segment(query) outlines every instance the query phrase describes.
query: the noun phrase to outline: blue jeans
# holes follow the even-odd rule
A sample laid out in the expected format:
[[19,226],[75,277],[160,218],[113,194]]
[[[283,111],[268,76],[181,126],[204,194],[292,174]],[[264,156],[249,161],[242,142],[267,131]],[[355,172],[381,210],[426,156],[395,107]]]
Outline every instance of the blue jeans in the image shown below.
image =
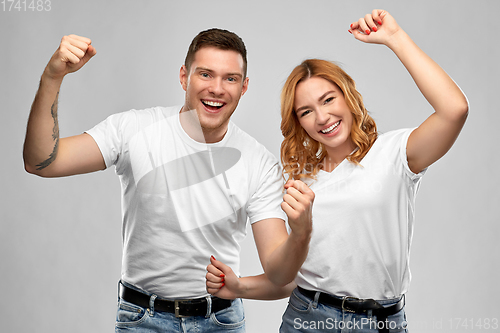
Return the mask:
[[[377,322],[376,316],[360,314],[344,311],[335,307],[316,302],[320,293],[316,294],[315,299],[311,299],[299,292],[297,288],[291,293],[288,306],[282,318],[282,323],[280,329],[280,333],[295,332],[327,332],[346,333],[350,332],[363,333],[378,333],[378,327],[385,325],[389,328],[390,333],[401,332],[408,332],[404,308],[396,314],[387,317],[387,322]],[[378,302],[384,306],[389,306],[398,302],[399,299],[379,301]]]
[[[178,318],[172,313],[155,311],[153,307],[144,308],[128,302],[122,299],[119,299],[116,319],[115,332],[119,333],[126,332],[139,332],[143,333],[172,332],[187,333],[196,332],[213,333],[218,332],[245,333],[245,319],[242,301],[241,299],[235,299],[230,307],[214,313],[209,310],[207,316],[198,316]],[[124,283],[131,288],[138,290],[129,284]]]

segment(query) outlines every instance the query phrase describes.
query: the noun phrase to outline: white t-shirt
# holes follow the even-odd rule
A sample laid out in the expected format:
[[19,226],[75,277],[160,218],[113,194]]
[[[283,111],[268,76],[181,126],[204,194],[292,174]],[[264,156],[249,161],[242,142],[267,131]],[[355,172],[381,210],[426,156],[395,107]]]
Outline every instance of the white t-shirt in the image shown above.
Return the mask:
[[406,144],[412,130],[404,129],[381,134],[358,166],[345,160],[330,173],[321,170],[310,187],[315,193],[313,208],[313,232],[308,256],[296,279],[297,284],[305,289],[316,290],[341,296],[348,296],[381,300],[396,297],[406,293],[410,282],[409,257],[415,213],[415,199],[423,172],[415,174],[409,169],[406,154]]
[[122,187],[122,210],[123,214],[122,237],[123,243],[122,280],[163,298],[193,298],[207,295],[205,284],[206,267],[211,255],[224,262],[239,275],[239,262],[240,242],[246,235],[247,220],[252,223],[269,218],[285,219],[285,214],[281,209],[283,181],[277,159],[259,143],[231,122],[222,141],[212,144],[200,143],[190,138],[183,130],[179,120],[181,106],[168,108],[158,107],[142,110],[134,110],[113,115],[87,132],[93,137],[100,149],[107,167],[115,165]]

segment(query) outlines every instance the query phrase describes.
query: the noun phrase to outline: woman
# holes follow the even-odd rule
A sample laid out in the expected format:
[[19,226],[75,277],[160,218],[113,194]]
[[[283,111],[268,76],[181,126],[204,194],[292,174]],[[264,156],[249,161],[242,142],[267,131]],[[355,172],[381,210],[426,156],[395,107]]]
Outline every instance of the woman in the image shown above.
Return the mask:
[[[349,31],[357,39],[366,43],[384,44],[392,50],[407,69],[423,95],[434,109],[434,113],[415,129],[404,129],[378,135],[375,123],[364,107],[361,95],[356,91],[354,81],[339,67],[329,62],[315,59],[306,60],[292,71],[284,86],[282,94],[282,120],[281,127],[284,138],[281,149],[281,157],[285,172],[290,179],[285,188],[292,182],[301,179],[315,192],[313,211],[313,231],[308,255],[295,280],[297,288],[293,290],[281,327],[280,332],[294,332],[314,329],[332,332],[345,328],[366,332],[395,332],[406,331],[404,299],[410,280],[408,263],[414,216],[414,204],[420,181],[427,167],[439,159],[450,149],[464,125],[468,112],[468,102],[460,89],[447,74],[414,43],[387,11],[375,10],[351,25]],[[287,289],[272,288],[272,284],[263,276],[235,279],[228,267],[213,259],[207,274],[207,291],[222,297],[236,297],[258,298],[263,293],[274,290],[273,294]]]

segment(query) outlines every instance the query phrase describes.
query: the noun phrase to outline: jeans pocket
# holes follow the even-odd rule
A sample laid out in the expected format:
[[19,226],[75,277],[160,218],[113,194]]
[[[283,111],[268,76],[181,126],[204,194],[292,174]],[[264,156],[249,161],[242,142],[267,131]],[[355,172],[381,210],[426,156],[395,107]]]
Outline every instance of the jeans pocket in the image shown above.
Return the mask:
[[231,306],[225,309],[219,311],[210,315],[210,319],[218,326],[225,329],[232,329],[242,327],[245,323],[245,317],[242,303],[241,299],[236,299]]
[[387,319],[387,324],[390,333],[397,333],[408,332],[407,327],[408,325],[406,321],[406,316],[404,306],[400,311],[393,315],[388,316]]
[[119,328],[131,327],[136,326],[140,324],[146,320],[150,309],[145,309],[141,307],[131,303],[125,301],[120,298],[118,305],[117,313],[116,318],[116,327]]
[[299,296],[297,295],[298,291],[293,291],[289,299],[289,307],[294,310],[300,313],[306,313],[310,312],[312,303],[311,301],[307,301]]

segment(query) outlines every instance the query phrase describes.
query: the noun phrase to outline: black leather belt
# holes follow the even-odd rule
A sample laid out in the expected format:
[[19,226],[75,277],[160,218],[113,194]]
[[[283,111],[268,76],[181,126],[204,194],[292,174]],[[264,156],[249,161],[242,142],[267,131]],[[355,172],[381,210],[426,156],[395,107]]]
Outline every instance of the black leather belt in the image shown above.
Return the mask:
[[[345,311],[360,314],[367,314],[370,309],[375,317],[376,316],[378,321],[385,322],[388,316],[398,313],[405,306],[405,301],[404,296],[395,304],[385,307],[373,299],[360,299],[347,296],[339,298],[325,293],[321,293],[317,301],[320,303],[332,306]],[[312,299],[314,299],[316,292],[299,287],[297,287],[300,293]],[[387,327],[379,328],[379,332],[389,332]]]
[[[174,313],[176,317],[207,316],[207,307],[208,303],[206,298],[191,299],[183,300],[168,300],[156,298],[154,302],[154,310],[156,311]],[[144,308],[150,308],[150,296],[139,291],[130,288],[120,283],[119,286],[119,297],[128,302]],[[211,313],[217,312],[231,306],[232,301],[218,298],[216,297],[212,297]]]

